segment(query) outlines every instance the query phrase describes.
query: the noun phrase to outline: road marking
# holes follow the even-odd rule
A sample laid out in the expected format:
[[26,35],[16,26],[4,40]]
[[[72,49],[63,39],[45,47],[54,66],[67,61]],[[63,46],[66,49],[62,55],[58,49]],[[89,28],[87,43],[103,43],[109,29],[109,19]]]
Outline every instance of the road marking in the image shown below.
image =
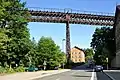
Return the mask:
[[91,79],[89,80],[94,80],[94,70],[93,68]]
[[55,79],[58,80],[60,80],[60,78]]

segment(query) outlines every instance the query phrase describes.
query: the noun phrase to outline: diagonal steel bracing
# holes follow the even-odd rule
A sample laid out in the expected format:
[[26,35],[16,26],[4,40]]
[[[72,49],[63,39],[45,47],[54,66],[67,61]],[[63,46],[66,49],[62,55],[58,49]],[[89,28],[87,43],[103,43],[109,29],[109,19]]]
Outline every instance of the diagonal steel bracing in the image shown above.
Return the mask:
[[109,26],[113,26],[114,22],[114,16],[99,15],[91,14],[76,13],[70,13],[58,12],[54,12],[50,11],[52,12],[46,11],[37,11],[31,10],[29,11],[32,16],[30,19],[31,22],[48,22],[52,23],[50,22],[55,23],[66,23],[66,19],[65,16],[67,15],[71,16],[70,17],[69,23],[72,24],[81,24],[94,25]]

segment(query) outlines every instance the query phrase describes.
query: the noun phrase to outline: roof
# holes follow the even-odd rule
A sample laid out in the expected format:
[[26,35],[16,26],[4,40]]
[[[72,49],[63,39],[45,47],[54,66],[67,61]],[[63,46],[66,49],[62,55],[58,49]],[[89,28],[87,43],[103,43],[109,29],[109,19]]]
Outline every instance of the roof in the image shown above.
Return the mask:
[[84,52],[84,50],[76,46],[73,47]]

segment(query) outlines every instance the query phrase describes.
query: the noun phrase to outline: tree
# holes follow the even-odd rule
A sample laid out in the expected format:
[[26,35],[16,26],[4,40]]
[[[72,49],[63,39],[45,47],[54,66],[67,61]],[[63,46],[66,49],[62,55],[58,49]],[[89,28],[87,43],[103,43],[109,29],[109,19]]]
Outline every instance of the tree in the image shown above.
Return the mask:
[[47,67],[51,69],[52,69],[56,66],[58,66],[65,61],[64,60],[65,57],[63,53],[61,53],[59,46],[56,45],[52,39],[53,38],[47,37],[41,37],[41,38],[38,42],[38,49],[37,50],[39,54],[38,53],[39,58],[37,59],[40,61],[37,61],[41,63],[38,63],[42,65],[44,61],[47,61]]
[[5,35],[6,31],[5,29],[1,29],[0,27],[0,66],[6,67],[5,66],[4,62],[5,64],[7,59],[7,58],[9,55],[7,53],[7,49],[8,45],[7,44],[10,40],[6,34]]
[[[38,58],[37,53],[37,44],[34,38],[34,36],[30,42],[30,48],[29,52],[25,55],[25,57],[23,61],[24,61],[25,66],[35,65],[37,68],[38,63],[37,56]],[[26,65],[26,63],[27,63],[27,64]]]
[[29,44],[30,44],[30,38],[29,40],[30,36],[29,31],[27,27],[28,20],[29,16],[29,14],[26,8],[24,7],[25,3],[20,3],[20,1],[18,0],[11,0],[9,1],[5,0],[1,0],[0,5],[0,27],[6,29],[7,32],[4,34],[7,35],[8,39],[10,39],[9,43],[8,41],[7,44],[7,49],[6,54],[10,56],[5,57],[8,59],[6,61],[10,68],[12,64],[16,65],[15,64],[21,65],[19,64],[23,63],[24,59],[24,55],[25,55],[29,52],[31,48]]
[[[96,63],[100,64],[98,63],[104,64],[106,61],[107,56],[109,59],[109,60],[112,60],[113,56],[114,58],[115,52],[115,40],[114,42],[115,39],[114,32],[113,28],[107,27],[103,27],[101,28],[97,28],[94,33],[93,36],[92,42],[91,43],[91,47],[94,49],[95,53],[94,58],[96,61]],[[112,61],[108,61],[110,62]]]
[[88,60],[93,58],[94,52],[93,54],[93,49],[92,48],[88,48],[84,50],[85,54],[85,58],[87,62]]

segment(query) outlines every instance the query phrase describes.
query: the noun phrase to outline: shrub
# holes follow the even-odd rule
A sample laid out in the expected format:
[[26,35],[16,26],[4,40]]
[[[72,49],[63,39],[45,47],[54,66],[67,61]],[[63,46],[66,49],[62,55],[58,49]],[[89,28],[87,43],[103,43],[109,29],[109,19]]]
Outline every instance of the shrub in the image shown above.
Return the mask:
[[1,74],[6,72],[5,68],[4,68],[0,66],[0,74]]
[[26,69],[22,66],[20,66],[16,68],[15,71],[18,72],[24,72],[25,70]]
[[12,68],[6,68],[6,73],[14,73],[16,71]]

